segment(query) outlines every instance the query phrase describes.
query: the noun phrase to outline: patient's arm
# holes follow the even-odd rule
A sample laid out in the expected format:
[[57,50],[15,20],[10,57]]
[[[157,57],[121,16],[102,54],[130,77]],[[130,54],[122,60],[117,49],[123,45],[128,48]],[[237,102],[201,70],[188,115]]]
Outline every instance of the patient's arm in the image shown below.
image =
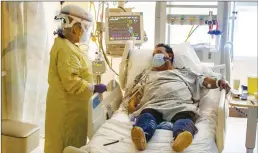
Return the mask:
[[213,89],[217,88],[216,81],[217,83],[217,80],[213,78],[207,77],[206,77],[203,82],[203,86],[207,88],[208,89]]
[[138,105],[140,100],[139,95],[139,91],[136,91],[131,97],[128,103],[129,103],[128,110],[129,113],[133,113],[136,109],[137,105]]
[[230,87],[223,79],[218,80],[210,77],[206,77],[203,82],[203,86],[209,89],[214,89],[219,87],[221,89],[225,89],[227,93],[229,92],[231,88]]

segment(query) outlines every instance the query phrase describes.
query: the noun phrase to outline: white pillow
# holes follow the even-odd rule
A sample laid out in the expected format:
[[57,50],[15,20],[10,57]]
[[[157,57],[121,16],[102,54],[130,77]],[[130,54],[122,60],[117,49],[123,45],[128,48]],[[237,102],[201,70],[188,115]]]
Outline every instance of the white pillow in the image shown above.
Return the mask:
[[[202,64],[194,50],[192,46],[188,43],[181,43],[183,44],[179,44],[172,47],[174,54],[174,61],[173,65],[177,68],[181,68],[186,67],[184,68],[189,68],[194,71],[201,74],[210,74],[212,71],[208,68]],[[144,69],[149,68],[151,68],[151,64],[153,52],[153,49],[134,49],[129,52],[128,71],[127,76],[126,87],[128,87],[134,80],[137,75],[141,73]]]
[[174,57],[174,64],[173,62],[174,67],[179,68],[183,68],[183,67],[188,68],[192,69],[191,70],[196,72],[200,74],[207,75],[217,75],[211,69],[206,66],[202,64],[197,55],[193,47],[188,43],[181,43],[183,44],[176,45],[173,47]]
[[151,63],[153,55],[153,49],[133,49],[135,50],[131,50],[129,54],[128,69],[126,85],[127,88],[133,82],[136,76],[140,74],[143,70],[147,68],[151,68]]
[[200,68],[198,67],[197,66],[202,63],[201,62],[198,57],[195,51],[189,43],[181,43],[183,44],[176,45],[173,47],[172,47],[174,54],[174,61],[173,65],[177,68],[190,68],[195,70],[196,71],[200,71]]

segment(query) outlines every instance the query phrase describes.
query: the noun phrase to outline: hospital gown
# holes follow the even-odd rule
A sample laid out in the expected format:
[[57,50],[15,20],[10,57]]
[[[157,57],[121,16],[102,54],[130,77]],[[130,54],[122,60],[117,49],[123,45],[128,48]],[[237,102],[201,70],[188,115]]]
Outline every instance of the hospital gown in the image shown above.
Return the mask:
[[[135,91],[139,90],[140,100],[138,107],[137,105],[136,111],[130,114],[131,118],[137,117],[141,112],[144,108],[150,108],[154,109],[163,114],[164,120],[170,121],[174,115],[179,112],[186,111],[191,111],[195,113],[197,118],[199,117],[198,108],[198,103],[201,98],[207,94],[209,90],[202,86],[203,81],[205,77],[188,69],[173,69],[175,70],[158,71],[144,70],[141,74],[137,76],[132,86],[128,90],[125,95],[125,97],[129,97]],[[124,108],[128,108],[128,98],[123,101]]]

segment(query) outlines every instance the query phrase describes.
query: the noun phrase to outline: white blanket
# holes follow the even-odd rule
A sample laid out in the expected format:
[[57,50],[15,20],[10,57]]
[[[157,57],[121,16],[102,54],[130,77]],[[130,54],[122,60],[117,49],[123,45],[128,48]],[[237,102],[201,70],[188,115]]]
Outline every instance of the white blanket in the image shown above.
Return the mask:
[[[132,127],[132,123],[130,121],[128,116],[126,112],[121,111],[117,111],[110,120],[106,121],[100,128],[96,133],[91,141],[85,146],[80,148],[90,153],[137,153],[140,152],[136,150],[131,140],[130,132]],[[183,153],[218,153],[215,141],[216,124],[217,116],[217,108],[220,96],[219,90],[210,90],[206,96],[201,99],[200,106],[200,113],[202,117],[198,120],[196,125],[199,131],[195,136],[193,142]],[[147,149],[140,153],[176,153],[170,148],[173,137],[172,131],[162,130],[156,130],[155,134],[151,140],[148,144]],[[120,139],[120,142],[107,146],[103,146],[103,144],[112,142]]]

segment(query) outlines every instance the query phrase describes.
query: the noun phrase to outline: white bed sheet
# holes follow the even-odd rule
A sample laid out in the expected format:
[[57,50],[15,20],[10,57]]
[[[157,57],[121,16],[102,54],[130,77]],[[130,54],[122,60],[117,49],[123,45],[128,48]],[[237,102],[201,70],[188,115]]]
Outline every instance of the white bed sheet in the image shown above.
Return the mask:
[[[141,152],[136,150],[131,140],[130,132],[133,124],[129,120],[128,115],[124,112],[118,110],[111,119],[107,121],[101,126],[92,139],[87,145],[82,147],[81,150],[84,150],[90,153],[136,153]],[[219,90],[211,90],[201,101],[200,110],[202,117],[198,119],[196,125],[199,131],[195,136],[193,142],[183,153],[218,153],[218,151],[215,140],[215,136],[217,120],[217,108],[219,100],[220,94]],[[172,131],[164,130],[156,130],[155,134],[148,144],[146,149],[140,153],[175,153],[171,148],[171,143],[173,139]],[[120,140],[118,143],[107,146],[103,146],[103,144],[115,141]]]

